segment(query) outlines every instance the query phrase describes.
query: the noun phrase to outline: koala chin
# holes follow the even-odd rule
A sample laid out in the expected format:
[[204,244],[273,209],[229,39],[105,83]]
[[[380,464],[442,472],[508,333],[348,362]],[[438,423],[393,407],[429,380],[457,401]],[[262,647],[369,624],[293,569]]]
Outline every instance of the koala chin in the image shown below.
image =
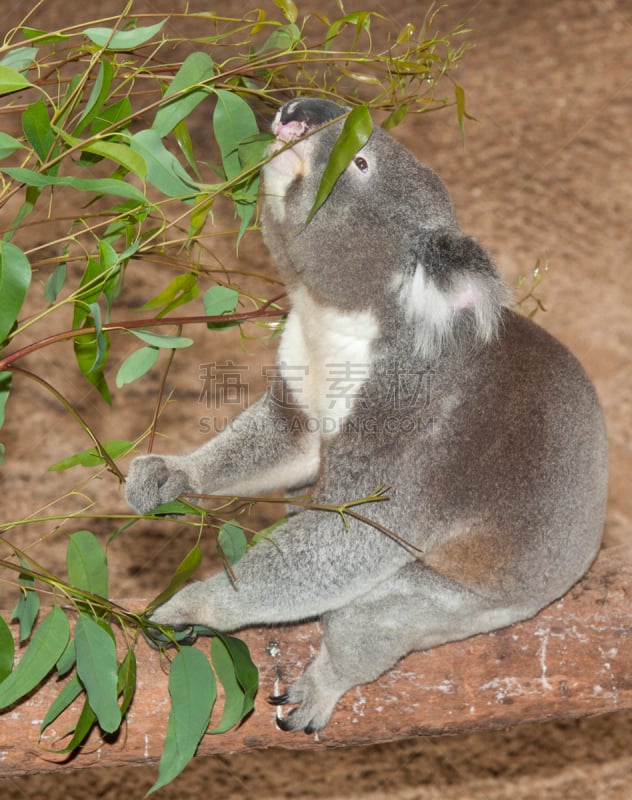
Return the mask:
[[319,653],[287,691],[271,701],[294,706],[282,723],[287,730],[315,731],[326,726],[339,698],[353,686],[374,680],[406,654],[502,627],[529,617],[565,593],[588,569],[600,546],[607,489],[607,450],[602,412],[591,383],[571,353],[535,323],[510,309],[508,293],[484,247],[460,231],[447,191],[437,175],[382,129],[377,128],[336,182],[327,200],[306,224],[330,152],[342,128],[344,108],[324,100],[296,99],[279,110],[272,125],[276,140],[264,171],[263,236],[286,284],[291,306],[278,352],[275,387],[242,414],[235,423],[192,454],[139,457],[131,463],[126,487],[129,504],[143,514],[185,492],[244,495],[314,486],[314,502],[338,505],[388,485],[390,500],[363,507],[363,513],[410,544],[406,546],[370,524],[349,518],[346,530],[338,514],[300,510],[234,566],[234,584],[223,572],[186,587],[153,613],[156,622],[173,625],[204,624],[223,631],[321,618],[325,628]]

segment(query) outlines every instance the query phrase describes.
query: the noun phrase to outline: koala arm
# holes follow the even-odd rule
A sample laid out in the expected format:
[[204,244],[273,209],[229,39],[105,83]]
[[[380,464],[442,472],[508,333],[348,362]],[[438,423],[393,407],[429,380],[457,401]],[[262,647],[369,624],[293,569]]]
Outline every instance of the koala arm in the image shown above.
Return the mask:
[[180,494],[188,492],[205,494],[252,495],[281,488],[290,489],[302,487],[314,481],[318,473],[320,457],[320,434],[307,431],[307,419],[280,404],[271,393],[267,394],[246,410],[225,430],[198,450],[188,455],[152,455],[138,457],[131,462],[126,482],[126,498],[131,507],[141,514],[147,514],[161,504],[175,500]]

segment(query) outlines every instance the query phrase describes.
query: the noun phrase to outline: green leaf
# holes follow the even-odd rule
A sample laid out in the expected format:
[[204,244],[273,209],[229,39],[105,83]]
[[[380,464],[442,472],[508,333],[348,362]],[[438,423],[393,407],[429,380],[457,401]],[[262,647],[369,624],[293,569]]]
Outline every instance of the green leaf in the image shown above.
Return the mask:
[[167,588],[154,599],[148,608],[148,611],[155,609],[166,602],[193,574],[198,568],[202,559],[202,552],[198,545],[195,545],[189,553],[185,557],[176,570]]
[[382,122],[381,127],[386,130],[389,130],[399,125],[405,118],[409,110],[409,104],[403,104],[397,108]]
[[47,301],[51,303],[55,302],[59,293],[63,287],[66,278],[67,266],[66,262],[61,262],[55,269],[47,279],[44,290],[44,296]]
[[351,111],[346,118],[341,132],[329,156],[317,193],[315,201],[307,216],[306,225],[310,221],[329,195],[338,179],[358,152],[367,142],[373,130],[373,122],[368,107],[364,106],[358,106]]
[[66,710],[83,691],[84,689],[78,677],[75,673],[68,682],[62,689],[57,697],[50,706],[40,726],[40,736],[49,725],[56,720],[62,712]]
[[[107,462],[97,448],[93,447],[82,451],[59,461],[49,467],[48,471],[63,471],[75,466],[92,467],[103,465]],[[124,440],[111,440],[101,444],[110,457],[114,460],[131,452],[135,446],[135,442]]]
[[139,330],[133,329],[128,331],[146,343],[153,347],[168,349],[178,349],[190,347],[193,343],[192,339],[185,337],[164,335],[147,330]]
[[147,173],[146,180],[164,194],[169,197],[191,200],[198,192],[199,188],[195,181],[191,178],[174,155],[165,147],[158,133],[150,128],[138,132],[130,137],[130,147],[143,158],[147,167]]
[[191,503],[189,503],[182,501],[173,501],[161,504],[150,513],[152,517],[178,516],[187,515],[192,515],[203,516],[205,512]]
[[0,374],[0,429],[4,425],[6,405],[10,393],[12,382],[12,372],[8,371],[2,371]]
[[218,545],[229,563],[233,565],[244,556],[247,550],[247,540],[242,528],[234,519],[221,525],[218,536]]
[[144,179],[147,173],[147,166],[143,157],[132,149],[128,145],[110,141],[106,139],[90,140],[84,143],[79,139],[66,133],[60,129],[56,129],[59,134],[70,147],[79,147],[80,151],[93,154],[102,158],[106,158],[124,167],[127,171],[131,172]]
[[249,173],[239,178],[261,160],[265,143],[258,129],[255,116],[249,105],[238,94],[224,90],[217,90],[217,102],[213,117],[213,129],[216,140],[220,148],[223,168],[228,181],[238,180],[232,190],[232,194],[236,213],[241,222],[237,240],[238,245],[255,213],[259,184],[259,175]]
[[218,316],[229,313],[233,313],[236,309],[239,298],[239,293],[235,290],[229,287],[218,285],[212,287],[205,292],[203,296],[203,301],[205,312],[208,316]]
[[296,4],[291,0],[274,0],[275,4],[284,12],[284,14],[290,23],[295,23],[298,16],[298,10]]
[[0,66],[0,95],[22,90],[31,87],[32,85],[21,73],[7,66]]
[[83,34],[99,47],[111,50],[132,50],[147,42],[155,36],[162,28],[167,20],[165,19],[154,25],[134,28],[127,30],[119,31],[115,31],[111,28],[101,27],[91,27],[84,30]]
[[[111,394],[104,374],[102,369],[94,369],[95,363],[98,357],[98,348],[103,343],[98,340],[97,335],[93,334],[78,335],[73,342],[73,346],[77,363],[81,371],[87,379],[97,390],[105,401],[111,405],[112,401]],[[109,338],[107,334],[103,334],[106,343],[105,358],[109,350]]]
[[197,284],[197,276],[193,273],[187,273],[176,276],[163,291],[147,302],[142,306],[142,310],[146,310],[161,308],[160,316],[167,314],[175,308],[188,302],[196,297],[199,290]]
[[38,53],[38,48],[26,46],[17,48],[8,52],[6,56],[0,60],[0,66],[7,67],[21,72],[27,69],[34,61]]
[[258,669],[251,659],[248,647],[245,642],[237,638],[223,634],[218,635],[230,654],[234,665],[235,676],[244,694],[243,705],[241,715],[242,720],[254,708],[254,700],[258,686]]
[[454,88],[456,104],[458,124],[463,138],[465,135],[464,121],[466,116],[465,105],[465,93],[463,88],[459,85],[455,84]]
[[134,650],[130,647],[128,651],[120,665],[118,672],[118,683],[117,687],[119,695],[122,695],[121,710],[121,716],[124,717],[128,710],[135,695],[137,670]]
[[48,674],[53,668],[59,657],[65,648],[70,635],[70,628],[68,620],[63,612],[59,607],[55,606],[45,617],[35,631],[26,652],[11,673],[0,685],[0,709],[6,708],[19,700],[34,689]]
[[58,676],[62,677],[72,670],[76,663],[76,653],[74,639],[70,639],[68,642],[66,647],[56,664],[56,669]]
[[49,118],[47,106],[43,98],[41,98],[29,106],[22,114],[22,127],[26,138],[33,148],[39,159],[40,163],[44,163],[48,158],[54,146],[55,140],[55,133],[51,126]]
[[19,149],[24,148],[24,144],[12,136],[4,132],[0,132],[0,159],[8,156]]
[[267,39],[259,50],[254,55],[258,56],[264,53],[272,50],[289,51],[293,51],[301,40],[301,30],[294,24],[279,25]]
[[118,668],[114,638],[89,616],[80,613],[75,630],[75,642],[77,662],[77,673],[86,690],[88,701],[96,716],[100,726],[106,732],[114,732],[121,724],[121,715],[117,700]]
[[215,734],[224,733],[236,725],[251,711],[258,684],[258,672],[256,667],[250,659],[247,646],[236,638],[224,635],[215,635],[211,645],[211,660],[217,676],[224,690],[224,707],[221,720],[218,726],[208,733]]
[[123,361],[118,370],[115,381],[117,388],[121,388],[125,385],[134,381],[146,374],[157,362],[159,355],[159,349],[154,347],[144,347],[135,351]]
[[14,643],[13,636],[9,627],[4,619],[0,616],[0,684],[10,674],[13,668],[14,650]]
[[[203,302],[205,314],[209,316],[219,316],[235,312],[239,298],[239,293],[235,290],[225,286],[218,285],[208,289],[203,296]],[[230,321],[225,323],[213,322],[207,323],[207,327],[212,330],[222,330],[241,324],[236,321]]]
[[114,126],[112,132],[120,128],[119,124],[126,120],[128,126],[132,113],[132,108],[131,103],[128,97],[123,97],[121,100],[104,107],[97,113],[92,123],[90,130],[90,135],[93,136],[99,133],[105,129]]
[[163,753],[160,761],[158,779],[147,794],[151,794],[171,781],[182,771],[195,754],[199,743],[207,729],[217,693],[215,676],[205,656],[197,648],[185,647],[178,652],[171,665],[169,679],[169,690],[172,704]]
[[11,331],[23,304],[31,279],[31,266],[26,256],[21,249],[14,245],[5,241],[0,241],[0,297],[2,301],[0,305],[0,344]]
[[71,535],[67,550],[66,559],[69,583],[73,586],[99,596],[108,598],[108,570],[106,554],[95,536],[90,531],[84,530]]
[[74,734],[72,740],[65,748],[52,752],[63,753],[70,753],[77,749],[86,738],[98,720],[86,697],[80,716],[74,729]]
[[214,72],[213,63],[210,57],[204,52],[194,52],[187,57],[173,79],[165,94],[164,99],[156,114],[152,127],[162,138],[170,132],[198,106],[209,94],[208,88],[199,88],[200,84],[207,82],[213,77]]
[[255,116],[249,105],[237,94],[224,90],[216,90],[217,101],[213,117],[213,126],[214,134],[220,150],[222,162],[227,179],[231,180],[240,175],[244,167],[240,154],[239,145],[253,137],[259,137],[259,132]]
[[135,187],[121,180],[109,178],[99,179],[86,179],[69,176],[60,177],[49,175],[44,175],[25,168],[10,168],[4,167],[0,171],[14,179],[29,186],[34,186],[40,188],[50,186],[64,186],[101,195],[112,195],[134,200],[142,205],[146,205],[147,201],[142,192]]
[[[20,638],[21,643],[28,639],[31,634],[34,624],[40,609],[40,599],[38,593],[34,590],[35,582],[34,578],[25,573],[19,575],[20,595],[18,602],[10,618],[19,620]],[[28,566],[20,559],[23,568]]]
[[114,71],[111,61],[104,57],[100,59],[99,71],[93,85],[91,93],[77,125],[73,131],[73,135],[76,136],[90,123],[99,112],[108,98],[113,77]]
[[59,33],[51,34],[44,30],[27,27],[22,27],[21,31],[25,39],[30,40],[35,38],[39,39],[39,44],[62,41],[66,40],[70,37]]

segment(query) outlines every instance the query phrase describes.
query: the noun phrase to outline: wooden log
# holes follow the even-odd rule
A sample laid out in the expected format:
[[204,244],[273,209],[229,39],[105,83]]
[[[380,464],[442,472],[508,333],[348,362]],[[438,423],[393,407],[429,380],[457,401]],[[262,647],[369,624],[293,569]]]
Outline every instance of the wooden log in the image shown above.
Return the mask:
[[[351,690],[339,704],[328,727],[317,735],[281,732],[275,724],[275,711],[265,699],[278,691],[279,674],[291,681],[317,651],[320,635],[319,624],[248,630],[242,633],[260,670],[260,687],[254,712],[239,728],[225,735],[204,737],[197,755],[234,752],[275,746],[293,749],[311,749],[373,743],[426,734],[446,734],[605,713],[632,707],[632,547],[620,546],[603,551],[587,576],[564,597],[531,620],[491,633],[410,655],[377,681]],[[71,719],[76,719],[78,707],[71,709],[38,739],[39,724],[62,684],[53,678],[21,704],[0,717],[0,776],[66,769],[156,762],[161,754],[169,711],[167,680],[158,654],[143,643],[138,645],[138,687],[128,723],[119,736],[105,743],[94,735],[82,752],[69,760],[46,751],[58,745]]]

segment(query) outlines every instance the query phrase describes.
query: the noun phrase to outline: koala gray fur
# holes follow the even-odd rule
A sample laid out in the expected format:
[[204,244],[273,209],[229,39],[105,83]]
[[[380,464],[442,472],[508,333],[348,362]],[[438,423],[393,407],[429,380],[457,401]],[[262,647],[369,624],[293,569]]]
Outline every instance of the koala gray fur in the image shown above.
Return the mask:
[[[327,159],[341,128],[344,109],[327,101],[299,99],[284,106],[275,118],[273,156],[264,169],[263,231],[266,243],[281,271],[292,305],[276,359],[281,382],[216,437],[191,455],[139,457],[132,462],[127,480],[128,502],[142,514],[186,491],[243,495],[315,485],[314,501],[337,505],[389,484],[390,500],[362,509],[367,515],[423,551],[417,554],[373,527],[350,518],[346,531],[338,515],[309,510],[294,513],[274,535],[274,543],[261,542],[235,565],[236,585],[223,573],[187,586],[154,612],[153,619],[166,625],[203,624],[222,631],[322,617],[325,629],[319,654],[277,703],[295,704],[282,726],[314,732],[326,725],[339,698],[352,687],[375,679],[408,653],[485,632],[528,618],[566,592],[586,571],[598,552],[603,524],[607,481],[607,449],[602,413],[590,381],[568,350],[530,320],[508,309],[508,294],[484,248],[460,232],[448,193],[437,175],[383,130],[378,128],[337,181],[327,201],[306,224]],[[343,398],[335,391],[343,365],[354,371]],[[292,367],[307,367],[300,389],[292,380]]]

